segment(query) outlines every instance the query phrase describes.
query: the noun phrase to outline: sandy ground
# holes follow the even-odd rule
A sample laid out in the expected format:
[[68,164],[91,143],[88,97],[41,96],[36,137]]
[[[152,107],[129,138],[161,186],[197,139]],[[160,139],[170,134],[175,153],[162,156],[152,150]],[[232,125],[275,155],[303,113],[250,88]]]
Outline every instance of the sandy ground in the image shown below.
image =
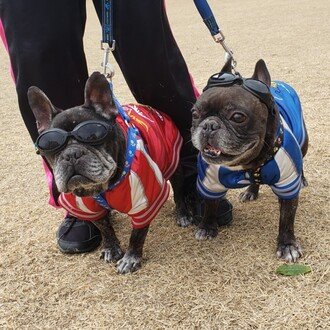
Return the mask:
[[[209,242],[196,242],[193,236],[194,228],[180,229],[173,222],[173,201],[169,200],[152,225],[146,244],[142,270],[132,275],[118,276],[113,266],[98,261],[99,252],[73,256],[61,254],[56,246],[55,232],[64,214],[47,206],[47,192],[43,170],[19,114],[14,87],[8,73],[8,59],[4,49],[0,49],[0,123],[1,137],[0,170],[1,207],[0,228],[0,328],[21,329],[134,329],[161,329],[165,328],[206,329],[328,329],[330,324],[329,295],[329,121],[329,24],[330,2],[326,0],[264,1],[215,0],[210,2],[238,59],[240,72],[245,75],[252,74],[255,61],[262,57],[267,63],[273,78],[285,80],[293,85],[300,94],[311,142],[305,165],[309,187],[303,190],[296,220],[296,233],[302,242],[305,252],[302,262],[312,266],[312,274],[291,278],[281,277],[275,274],[276,267],[283,263],[275,258],[275,243],[278,225],[278,204],[269,189],[263,188],[259,201],[243,205],[238,202],[236,191],[228,195],[235,206],[234,221],[231,227],[221,229],[219,237]],[[191,1],[185,0],[169,0],[167,6],[174,33],[198,87],[202,88],[210,74],[216,72],[223,63],[223,53],[219,46],[212,42]],[[99,48],[100,29],[90,3],[86,31],[85,44],[90,71],[99,70],[102,54]],[[118,98],[124,102],[133,101],[118,68],[115,83]],[[130,225],[125,217],[117,216],[116,228],[123,245],[127,244]]]

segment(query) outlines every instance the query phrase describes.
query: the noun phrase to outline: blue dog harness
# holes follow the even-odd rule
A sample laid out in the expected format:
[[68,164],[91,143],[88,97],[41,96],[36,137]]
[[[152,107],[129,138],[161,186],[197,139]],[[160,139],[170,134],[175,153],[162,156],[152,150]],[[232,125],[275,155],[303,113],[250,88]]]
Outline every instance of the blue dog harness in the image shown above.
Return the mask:
[[198,171],[197,188],[202,197],[206,199],[217,199],[225,196],[228,189],[245,187],[253,183],[260,183],[269,185],[275,194],[282,199],[289,200],[298,197],[302,184],[302,176],[303,162],[301,148],[306,138],[306,133],[303,121],[301,105],[297,94],[293,88],[284,82],[277,81],[272,84],[270,90],[278,108],[283,126],[283,139],[280,147],[273,157],[262,166],[258,174],[258,181],[255,180],[255,172],[251,170],[234,170],[229,167],[221,165],[208,164],[199,153],[198,159]]

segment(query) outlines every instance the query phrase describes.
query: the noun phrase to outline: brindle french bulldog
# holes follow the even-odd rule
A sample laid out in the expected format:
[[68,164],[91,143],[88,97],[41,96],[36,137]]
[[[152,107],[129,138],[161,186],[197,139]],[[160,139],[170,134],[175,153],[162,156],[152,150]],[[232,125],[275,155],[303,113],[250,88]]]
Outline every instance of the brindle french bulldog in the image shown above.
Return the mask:
[[195,235],[197,239],[213,238],[219,233],[215,219],[215,211],[219,202],[219,198],[223,197],[228,189],[249,186],[240,196],[241,201],[256,200],[260,184],[268,184],[279,199],[280,209],[279,232],[277,243],[277,256],[282,258],[289,262],[295,262],[302,254],[302,250],[294,234],[294,221],[298,203],[298,197],[300,189],[306,183],[303,173],[303,165],[302,158],[306,155],[308,146],[308,137],[298,96],[292,87],[282,82],[271,83],[270,75],[264,61],[258,60],[252,78],[246,79],[231,73],[231,64],[229,60],[219,74],[212,76],[202,94],[193,107],[192,141],[195,147],[200,151],[198,161],[199,175],[197,185],[199,192],[205,200],[205,215]]
[[[126,181],[115,188],[121,187],[119,195],[111,196],[123,209],[130,199],[137,204],[135,208],[136,221],[141,220],[141,214],[146,206],[145,217],[152,218],[166,199],[169,189],[165,176],[149,156],[140,140],[133,142],[128,139],[129,134],[125,128],[126,122],[121,121],[122,125],[118,124],[118,110],[115,105],[109,84],[105,77],[98,72],[94,72],[87,81],[85,89],[85,104],[63,111],[55,107],[41,90],[36,87],[30,87],[28,94],[29,103],[36,119],[39,135],[36,145],[52,169],[63,207],[67,206],[68,211],[80,212],[87,219],[92,216],[101,214],[102,218],[94,222],[101,232],[103,237],[103,250],[101,258],[108,262],[117,262],[117,269],[119,273],[126,273],[134,271],[141,267],[142,252],[149,226],[140,221],[132,231],[128,249],[124,255],[107,213],[92,197],[107,191],[108,187],[122,179]],[[176,206],[177,222],[183,225],[192,221],[183,199],[183,182],[180,163],[176,171],[170,179],[172,184]],[[123,173],[128,149],[132,145],[139,149],[139,159],[143,159],[145,163],[140,170],[140,178],[138,172],[126,174]],[[168,134],[177,134],[176,143],[178,157],[180,147],[181,137],[174,125],[159,112],[149,108],[154,117],[150,118],[156,121],[168,120]],[[145,197],[158,191],[158,183],[163,189],[156,198],[151,214],[148,203]],[[146,126],[136,107],[135,117],[142,119],[136,122]],[[139,188],[142,180],[146,182],[144,187],[147,191]],[[152,172],[152,177],[145,174],[148,169]],[[173,172],[177,164],[171,164]],[[125,191],[124,183],[131,191]],[[139,164],[134,164],[135,168],[139,169]],[[160,145],[166,142],[160,141]],[[137,191],[132,192],[136,187]]]

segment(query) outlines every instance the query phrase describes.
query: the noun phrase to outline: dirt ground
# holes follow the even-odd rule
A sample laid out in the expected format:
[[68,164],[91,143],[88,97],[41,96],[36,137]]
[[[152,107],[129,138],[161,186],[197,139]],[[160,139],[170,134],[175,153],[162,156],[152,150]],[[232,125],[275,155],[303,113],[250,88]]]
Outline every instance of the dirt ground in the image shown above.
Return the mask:
[[[64,255],[56,248],[55,233],[64,213],[47,206],[47,190],[40,159],[36,154],[19,114],[14,87],[9,75],[7,53],[0,47],[0,128],[1,132],[0,175],[1,207],[0,226],[0,328],[19,329],[255,329],[329,329],[330,319],[329,296],[329,121],[329,24],[330,4],[328,0],[288,0],[266,1],[212,0],[210,3],[238,59],[238,69],[245,76],[251,75],[256,61],[260,58],[264,58],[274,79],[282,79],[293,85],[300,94],[310,138],[310,148],[305,163],[305,173],[310,185],[302,193],[296,219],[296,232],[306,253],[300,262],[312,266],[312,273],[292,278],[282,277],[275,274],[276,267],[283,263],[275,258],[275,247],[278,224],[278,205],[269,188],[263,188],[259,200],[250,204],[240,204],[237,198],[239,191],[228,194],[234,205],[234,221],[230,227],[221,229],[218,237],[212,241],[198,243],[193,236],[194,228],[180,229],[173,222],[173,199],[169,200],[153,223],[145,247],[143,269],[129,276],[117,276],[114,266],[99,261],[99,252],[81,255]],[[167,0],[167,7],[174,34],[199,89],[203,87],[208,77],[219,69],[223,62],[223,50],[212,41],[191,0]],[[102,54],[99,48],[100,28],[90,1],[85,37],[86,52],[90,72],[100,69]],[[123,102],[133,101],[118,67],[114,82],[118,98]],[[118,215],[115,226],[124,247],[127,246],[130,224],[126,217]]]

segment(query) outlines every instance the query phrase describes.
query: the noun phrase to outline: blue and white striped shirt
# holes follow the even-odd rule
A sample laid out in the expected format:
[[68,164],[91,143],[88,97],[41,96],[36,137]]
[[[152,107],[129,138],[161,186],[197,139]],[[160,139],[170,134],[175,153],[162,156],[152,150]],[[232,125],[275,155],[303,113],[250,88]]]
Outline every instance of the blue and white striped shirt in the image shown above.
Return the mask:
[[[282,82],[275,82],[270,89],[277,105],[282,119],[284,132],[282,145],[273,158],[264,164],[261,168],[261,182],[270,186],[273,191],[279,198],[289,200],[298,197],[302,184],[302,168],[303,162],[301,148],[305,140],[306,136],[305,128],[303,123],[302,110],[298,95],[292,87]],[[202,197],[208,199],[216,199],[225,196],[228,189],[245,187],[253,183],[252,172],[244,170],[234,170],[229,167],[221,165],[208,164],[199,153],[198,160],[198,171],[197,188]]]

